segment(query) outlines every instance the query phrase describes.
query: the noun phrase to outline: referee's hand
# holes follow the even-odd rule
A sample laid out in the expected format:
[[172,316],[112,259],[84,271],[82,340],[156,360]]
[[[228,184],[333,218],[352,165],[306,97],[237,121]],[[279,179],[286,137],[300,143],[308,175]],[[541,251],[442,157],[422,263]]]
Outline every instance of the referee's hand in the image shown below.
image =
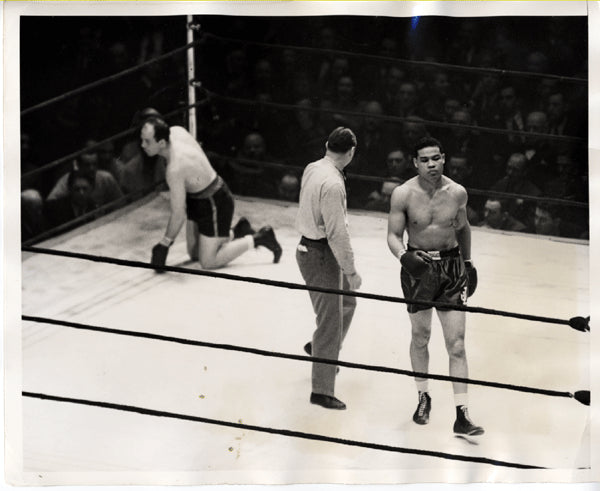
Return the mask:
[[358,273],[353,273],[355,274],[349,275],[347,277],[349,282],[349,286],[351,290],[358,290],[360,287],[362,283],[362,279]]

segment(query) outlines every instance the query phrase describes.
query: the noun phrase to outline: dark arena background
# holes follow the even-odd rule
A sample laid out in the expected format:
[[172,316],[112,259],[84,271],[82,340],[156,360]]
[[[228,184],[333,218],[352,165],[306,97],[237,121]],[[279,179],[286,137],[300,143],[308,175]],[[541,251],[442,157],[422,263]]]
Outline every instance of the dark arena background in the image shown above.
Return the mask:
[[[415,174],[410,157],[413,142],[426,133],[440,139],[446,151],[446,174],[469,189],[469,220],[475,226],[588,240],[587,83],[587,17],[488,17],[484,18],[324,16],[320,17],[239,17],[197,16],[195,63],[197,136],[214,165],[236,194],[296,201],[299,175],[306,164],[321,156],[326,137],[335,126],[350,126],[358,136],[358,152],[348,171],[349,208],[387,212],[392,188]],[[162,185],[164,170],[160,162],[148,162],[136,146],[136,116],[150,106],[166,116],[170,123],[188,126],[188,81],[185,46],[187,32],[185,16],[166,17],[21,17],[21,100],[22,240],[31,243],[101,215]],[[52,205],[54,186],[82,155],[114,178],[110,192],[105,192],[79,217],[67,216]]]

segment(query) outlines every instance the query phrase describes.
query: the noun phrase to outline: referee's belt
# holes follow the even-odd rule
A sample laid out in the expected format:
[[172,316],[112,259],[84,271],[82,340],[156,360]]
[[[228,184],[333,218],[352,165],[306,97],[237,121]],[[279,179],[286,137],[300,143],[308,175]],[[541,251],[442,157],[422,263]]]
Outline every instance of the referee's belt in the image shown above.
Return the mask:
[[413,247],[409,245],[408,246],[407,250],[412,251],[417,250],[421,250],[425,252],[431,256],[432,260],[440,260],[445,258],[456,257],[460,257],[460,250],[459,245],[451,249],[439,251],[440,250],[426,250]]
[[315,239],[310,239],[304,236],[302,236],[300,242],[301,244],[306,246],[313,245],[327,245],[328,243],[327,238]]

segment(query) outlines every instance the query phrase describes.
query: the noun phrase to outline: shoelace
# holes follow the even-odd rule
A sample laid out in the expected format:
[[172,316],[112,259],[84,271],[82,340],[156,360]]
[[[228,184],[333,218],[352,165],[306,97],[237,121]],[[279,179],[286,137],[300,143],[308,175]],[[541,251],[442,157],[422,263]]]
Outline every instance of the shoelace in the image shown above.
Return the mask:
[[465,422],[472,426],[475,426],[469,417],[468,410],[466,407],[461,408]]
[[427,403],[427,399],[425,394],[424,393],[419,397],[418,414],[419,416],[423,416]]

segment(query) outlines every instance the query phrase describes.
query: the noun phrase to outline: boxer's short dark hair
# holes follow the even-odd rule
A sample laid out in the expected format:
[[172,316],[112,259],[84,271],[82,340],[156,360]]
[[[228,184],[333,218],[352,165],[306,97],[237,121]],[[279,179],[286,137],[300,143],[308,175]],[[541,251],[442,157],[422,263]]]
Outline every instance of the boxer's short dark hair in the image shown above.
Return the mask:
[[150,124],[154,129],[154,138],[156,142],[163,140],[169,142],[170,133],[170,129],[168,124],[161,118],[155,117],[151,117],[146,120],[144,124]]
[[444,154],[444,150],[442,145],[440,141],[430,136],[426,136],[418,140],[415,145],[413,151],[413,155],[416,159],[419,150],[428,147],[438,147],[441,154]]

